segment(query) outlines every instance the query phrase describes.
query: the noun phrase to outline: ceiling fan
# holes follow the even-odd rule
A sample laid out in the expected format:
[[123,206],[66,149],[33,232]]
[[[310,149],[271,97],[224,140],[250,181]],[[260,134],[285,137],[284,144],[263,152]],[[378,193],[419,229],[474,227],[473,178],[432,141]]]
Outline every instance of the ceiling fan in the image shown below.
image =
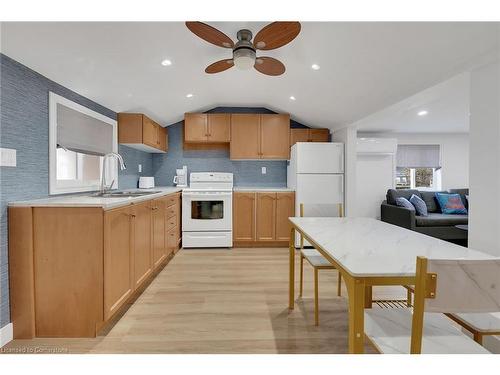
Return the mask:
[[269,24],[259,31],[254,38],[252,32],[247,29],[242,29],[237,32],[237,36],[238,42],[234,43],[228,36],[217,29],[211,26],[201,22],[185,22],[188,29],[202,39],[217,46],[225,48],[231,48],[233,52],[233,58],[221,60],[211,64],[204,71],[209,74],[222,72],[234,66],[240,69],[250,69],[252,66],[261,73],[272,76],[277,76],[285,73],[285,67],[283,63],[278,60],[271,57],[262,56],[256,57],[256,50],[272,50],[283,46],[289,43],[299,34],[301,27],[300,22],[274,22]]

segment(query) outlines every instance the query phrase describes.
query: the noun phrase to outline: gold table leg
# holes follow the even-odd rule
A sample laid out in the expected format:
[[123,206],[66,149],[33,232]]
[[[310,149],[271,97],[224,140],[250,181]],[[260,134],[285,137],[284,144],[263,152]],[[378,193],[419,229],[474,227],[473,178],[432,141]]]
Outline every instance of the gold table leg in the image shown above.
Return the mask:
[[293,226],[290,232],[289,253],[289,309],[292,310],[294,309],[294,298],[295,276],[295,230]]
[[365,297],[365,284],[363,280],[350,277],[343,276],[348,289],[349,309],[349,353],[353,353],[360,354],[364,353],[364,319]]

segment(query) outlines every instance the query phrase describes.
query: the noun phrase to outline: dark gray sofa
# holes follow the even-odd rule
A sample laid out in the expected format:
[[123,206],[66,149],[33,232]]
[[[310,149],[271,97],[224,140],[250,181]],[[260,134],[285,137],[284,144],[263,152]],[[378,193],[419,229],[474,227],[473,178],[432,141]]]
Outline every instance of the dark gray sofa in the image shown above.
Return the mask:
[[[466,240],[468,232],[464,230],[454,227],[460,224],[468,224],[468,215],[448,215],[442,213],[435,197],[436,191],[421,191],[409,189],[397,190],[393,189],[389,189],[386,196],[387,200],[382,202],[381,209],[381,220],[399,226],[438,238],[446,240]],[[403,197],[409,200],[413,193],[425,200],[429,215],[426,217],[420,216],[416,216],[415,211],[402,207],[397,206],[395,199],[399,197]],[[468,202],[464,195],[468,195],[468,189],[451,189],[443,192],[452,193],[457,193],[461,195],[462,201],[468,210]]]

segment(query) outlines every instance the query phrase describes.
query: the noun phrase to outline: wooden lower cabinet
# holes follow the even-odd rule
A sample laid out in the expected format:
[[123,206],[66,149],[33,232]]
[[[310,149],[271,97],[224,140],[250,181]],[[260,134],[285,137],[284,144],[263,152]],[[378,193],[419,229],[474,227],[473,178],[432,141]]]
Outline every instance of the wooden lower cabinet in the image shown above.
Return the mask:
[[124,207],[104,212],[104,319],[107,320],[123,305],[134,290],[132,253],[133,249],[132,242],[132,210],[130,206]]
[[276,218],[276,193],[262,193],[259,192],[255,195],[257,196],[256,217],[256,241],[271,241],[275,240]]
[[233,242],[244,241],[255,241],[255,201],[256,197],[254,192],[247,193],[245,192],[235,192],[233,195]]
[[180,244],[180,211],[181,193],[174,193],[161,198],[105,211],[101,208],[71,207],[9,207],[9,238],[11,319],[14,324],[14,339],[28,339],[36,337],[95,337],[97,333],[140,289],[165,262],[171,253],[178,251]]
[[256,247],[277,246],[284,246],[288,243],[290,231],[290,227],[288,223],[288,217],[294,216],[294,205],[295,197],[294,192],[235,192],[233,195],[233,242],[235,247],[250,246]]

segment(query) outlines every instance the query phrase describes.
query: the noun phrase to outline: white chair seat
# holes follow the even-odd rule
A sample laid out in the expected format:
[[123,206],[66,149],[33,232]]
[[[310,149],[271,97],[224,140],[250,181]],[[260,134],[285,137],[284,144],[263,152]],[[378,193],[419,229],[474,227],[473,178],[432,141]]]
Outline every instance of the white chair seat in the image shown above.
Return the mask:
[[459,313],[451,314],[457,319],[479,332],[482,333],[500,332],[500,311],[495,313]]
[[[365,310],[365,334],[381,353],[392,354],[409,354],[410,350],[412,318],[412,309],[386,309],[374,308]],[[426,354],[489,354],[487,350],[460,331],[460,329],[454,326],[452,321],[444,315],[440,313],[424,313],[424,324],[421,353]]]
[[302,249],[301,252],[305,259],[314,267],[320,267],[329,266],[334,267],[320,252],[314,249]]

